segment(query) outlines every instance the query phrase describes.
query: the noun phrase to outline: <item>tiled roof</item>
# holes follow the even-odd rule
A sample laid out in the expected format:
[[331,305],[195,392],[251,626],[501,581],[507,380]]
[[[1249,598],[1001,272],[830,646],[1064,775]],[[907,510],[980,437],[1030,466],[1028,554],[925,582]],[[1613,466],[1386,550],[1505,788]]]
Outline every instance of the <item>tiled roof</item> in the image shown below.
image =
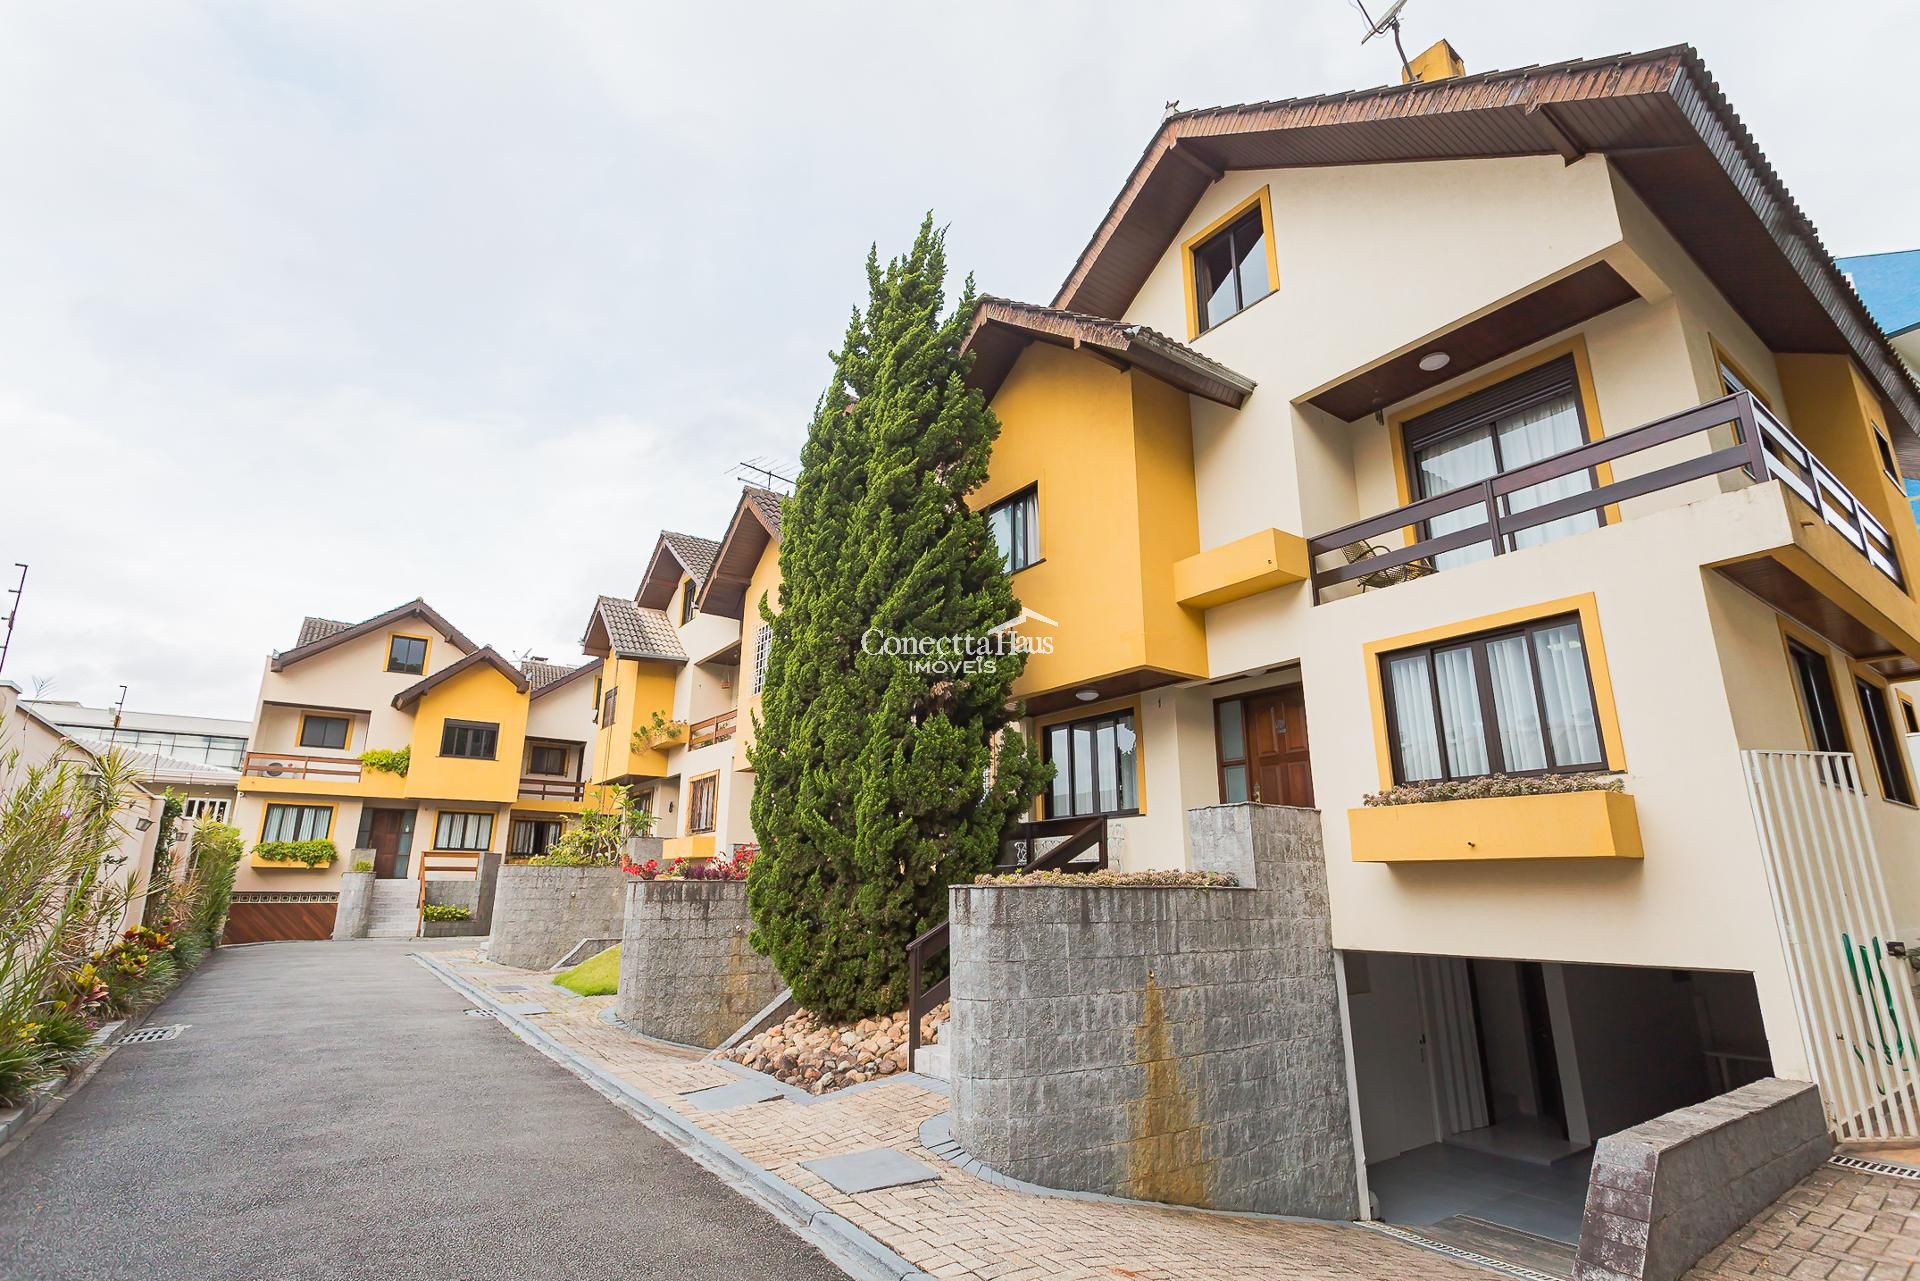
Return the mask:
[[530,683],[532,689],[536,691],[572,673],[576,668],[537,659],[525,659],[518,665]]
[[650,658],[685,661],[687,655],[668,616],[660,610],[643,608],[631,599],[601,595],[596,608],[608,634],[610,648],[615,657]]
[[[356,624],[347,625],[324,619],[307,618],[303,623],[300,643],[292,649],[273,655],[270,668],[278,673],[285,667],[409,617],[422,619],[441,633],[464,655],[471,655],[479,647],[423,600],[416,599]],[[319,634],[309,640],[307,630],[318,623]]]
[[484,665],[491,667],[512,683],[518,692],[527,693],[531,684],[528,676],[490,646],[483,646],[454,663],[410,686],[394,696],[391,704],[396,708],[405,711],[437,686],[448,681],[472,668]]
[[1034,339],[1097,348],[1111,358],[1136,366],[1180,389],[1237,408],[1255,387],[1254,381],[1186,345],[1143,325],[987,295],[981,296],[965,345],[977,357],[969,379],[992,396],[1026,342]]
[[307,645],[326,638],[348,629],[352,624],[341,621],[312,616],[303,619],[298,635],[295,648]]
[[744,491],[745,497],[753,506],[773,534],[778,537],[781,530],[781,519],[784,496],[774,491],[754,486],[747,486]]
[[716,541],[692,535],[670,531],[663,531],[660,537],[697,586],[704,583],[710,573],[719,545]]

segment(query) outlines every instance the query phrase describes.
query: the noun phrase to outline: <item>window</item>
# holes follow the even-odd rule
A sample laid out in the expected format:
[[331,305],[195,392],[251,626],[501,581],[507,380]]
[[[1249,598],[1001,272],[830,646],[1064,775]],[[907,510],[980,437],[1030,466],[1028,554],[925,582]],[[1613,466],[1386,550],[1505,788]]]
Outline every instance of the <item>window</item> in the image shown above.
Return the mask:
[[424,672],[428,643],[425,638],[397,635],[390,636],[386,670],[390,672],[418,675]]
[[536,775],[564,776],[567,772],[567,750],[563,747],[558,746],[536,745],[530,748],[528,773]]
[[515,819],[511,824],[508,854],[515,856],[529,857],[546,854],[563,830],[562,820],[530,819]]
[[697,613],[696,589],[693,581],[690,577],[682,581],[680,620],[681,625],[687,624]]
[[449,720],[444,723],[440,755],[444,757],[454,757],[478,759],[495,759],[498,735],[498,724]]
[[1002,556],[1008,573],[1018,572],[1039,560],[1038,546],[1037,487],[1031,487],[1021,493],[987,508],[986,515],[991,535]]
[[1915,705],[1903,696],[1900,701],[1906,732],[1910,734],[1920,735],[1920,712],[1916,712]]
[[[1569,354],[1407,422],[1402,432],[1416,499],[1432,497],[1512,471],[1587,443],[1587,435],[1575,361]],[[1513,515],[1593,489],[1596,481],[1590,470],[1528,486],[1501,499],[1504,515]],[[1600,512],[1585,510],[1505,536],[1508,551],[1535,546],[1600,526]],[[1427,521],[1427,538],[1486,524],[1485,504],[1476,503]],[[1486,560],[1495,553],[1491,544],[1484,542],[1436,554],[1432,559],[1439,570]]]
[[759,694],[764,690],[771,647],[772,637],[771,626],[763,623],[756,632],[753,658],[752,693]]
[[1247,802],[1251,793],[1245,731],[1245,705],[1243,700],[1234,698],[1216,702],[1216,736],[1222,804],[1234,804]]
[[1876,422],[1871,424],[1883,471],[1897,486],[1903,483],[1891,444],[1886,434]]
[[266,842],[323,840],[329,837],[333,810],[331,806],[286,804],[273,803],[266,806],[260,840]]
[[1914,793],[1899,740],[1895,732],[1888,704],[1888,692],[1866,679],[1856,675],[1855,684],[1883,796],[1888,800],[1908,805],[1914,804]]
[[347,717],[303,714],[300,726],[299,746],[338,750],[344,750],[348,741],[349,721]]
[[601,705],[600,725],[604,727],[613,724],[617,700],[618,687],[615,686],[604,691],[601,700]]
[[1791,637],[1788,641],[1789,654],[1814,750],[1825,752],[1846,752],[1850,750],[1827,657]]
[[1395,782],[1408,783],[1497,775],[1602,770],[1605,757],[1579,618],[1564,616],[1519,627],[1387,654],[1381,658]]
[[1207,331],[1273,292],[1262,201],[1257,201],[1226,228],[1191,249],[1195,316],[1198,331]]
[[490,848],[493,832],[494,816],[488,813],[441,811],[437,815],[434,842],[435,849],[446,851],[484,851]]
[[204,819],[217,822],[225,822],[229,807],[229,800],[218,798],[187,798],[183,803],[183,817],[191,823]]
[[691,781],[689,788],[687,815],[689,833],[708,833],[714,830],[716,822],[717,792],[717,774]]
[[1131,710],[1046,727],[1044,743],[1046,758],[1053,762],[1057,770],[1046,800],[1048,818],[1130,813],[1138,810],[1137,781],[1137,742]]

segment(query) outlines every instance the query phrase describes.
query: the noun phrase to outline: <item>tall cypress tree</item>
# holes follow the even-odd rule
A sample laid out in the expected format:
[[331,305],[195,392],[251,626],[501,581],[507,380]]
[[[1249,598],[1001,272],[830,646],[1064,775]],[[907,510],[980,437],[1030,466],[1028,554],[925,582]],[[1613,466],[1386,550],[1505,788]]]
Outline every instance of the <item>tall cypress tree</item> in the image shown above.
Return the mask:
[[780,612],[761,611],[773,630],[759,727],[750,756],[757,777],[751,816],[762,848],[747,881],[758,951],[771,956],[801,1005],[831,1018],[887,1013],[904,1005],[907,943],[946,916],[948,888],[990,867],[1011,822],[1032,803],[1050,773],[1014,725],[1018,708],[1010,692],[1023,656],[1002,654],[968,672],[916,671],[914,655],[885,652],[884,637],[982,637],[1020,609],[983,515],[969,510],[965,497],[984,483],[998,424],[979,391],[966,387],[961,347],[976,301],[970,277],[953,311],[944,318],[945,236],[926,218],[909,253],[881,267],[875,250],[867,257],[868,302],[852,316],[831,382],[816,406],[795,490],[782,512]]

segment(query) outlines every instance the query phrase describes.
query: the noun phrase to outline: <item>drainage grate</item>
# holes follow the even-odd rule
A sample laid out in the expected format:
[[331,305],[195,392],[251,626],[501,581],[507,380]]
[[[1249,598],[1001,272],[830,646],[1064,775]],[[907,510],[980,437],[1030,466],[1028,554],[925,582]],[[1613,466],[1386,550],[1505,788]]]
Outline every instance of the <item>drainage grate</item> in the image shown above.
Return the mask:
[[485,1019],[491,1019],[496,1017],[493,1010],[481,1008],[469,1008],[462,1011],[467,1017]]
[[164,1026],[143,1028],[120,1038],[117,1045],[134,1045],[155,1043],[175,1039],[190,1025],[168,1025]]
[[1899,1178],[1920,1181],[1920,1168],[1905,1164],[1874,1160],[1852,1155],[1836,1155],[1830,1158],[1830,1163],[1850,1170]]
[[1404,1241],[1409,1244],[1483,1267],[1525,1281],[1563,1281],[1560,1277],[1494,1258],[1426,1237],[1419,1233],[1396,1225],[1371,1220],[1358,1225]]

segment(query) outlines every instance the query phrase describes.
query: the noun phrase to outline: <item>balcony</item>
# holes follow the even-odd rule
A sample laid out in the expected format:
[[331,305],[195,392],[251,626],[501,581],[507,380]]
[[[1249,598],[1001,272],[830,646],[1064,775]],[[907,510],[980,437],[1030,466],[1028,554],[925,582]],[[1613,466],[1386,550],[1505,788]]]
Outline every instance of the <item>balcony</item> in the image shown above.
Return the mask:
[[352,783],[361,780],[363,768],[356,758],[261,752],[247,752],[244,758],[241,771],[243,776],[296,781],[314,781],[332,783]]
[[[1775,479],[1813,510],[1868,565],[1904,596],[1906,588],[1891,534],[1802,442],[1748,392],[1738,392],[1671,416],[1310,538],[1308,552],[1315,603],[1323,602],[1330,590],[1357,584],[1357,590],[1380,589],[1441,571],[1437,557],[1460,549],[1487,547],[1495,556],[1517,550],[1517,535],[1565,518],[1597,512],[1615,504],[1725,472],[1744,471],[1756,484]],[[1525,491],[1562,478],[1591,476],[1595,467],[1730,424],[1738,425],[1739,443],[1516,511],[1514,498],[1526,499]],[[1477,522],[1433,535],[1432,522],[1453,516]],[[1377,538],[1398,542],[1404,530],[1416,540],[1399,547],[1379,545]]]
[[518,797],[522,800],[548,800],[570,802],[583,801],[585,785],[584,781],[549,778],[524,777],[519,780]]
[[730,740],[734,737],[737,721],[737,709],[729,710],[689,726],[687,741],[687,750],[693,750]]

